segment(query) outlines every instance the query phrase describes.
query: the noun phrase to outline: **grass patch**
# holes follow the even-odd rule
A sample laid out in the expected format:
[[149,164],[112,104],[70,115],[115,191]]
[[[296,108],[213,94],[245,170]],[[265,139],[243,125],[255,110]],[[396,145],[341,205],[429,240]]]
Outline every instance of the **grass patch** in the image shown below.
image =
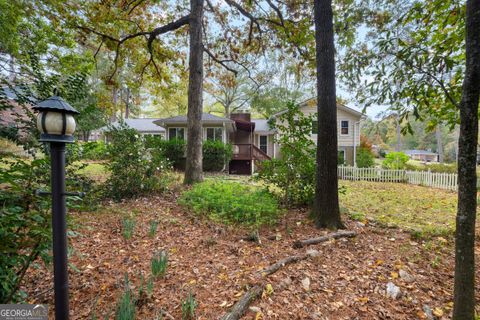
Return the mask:
[[[83,174],[97,182],[105,182],[107,179],[109,175],[108,169],[106,167],[104,163],[100,162],[86,162],[86,165],[86,166],[78,171],[78,173]],[[78,162],[81,163],[85,163],[85,162]]]
[[211,180],[194,185],[191,189],[184,192],[178,200],[180,204],[193,210],[196,214],[205,215],[211,219],[220,222],[228,224],[243,224],[257,227],[263,224],[269,224],[273,223],[277,220],[279,213],[278,203],[275,197],[265,189],[239,183],[219,180]]
[[358,181],[341,181],[340,184],[347,187],[346,195],[340,195],[341,206],[347,208],[349,216],[357,220],[369,219],[386,226],[397,227],[410,231],[414,237],[421,238],[436,236],[452,236],[454,231],[457,201],[456,193],[424,187],[397,183],[382,183]]

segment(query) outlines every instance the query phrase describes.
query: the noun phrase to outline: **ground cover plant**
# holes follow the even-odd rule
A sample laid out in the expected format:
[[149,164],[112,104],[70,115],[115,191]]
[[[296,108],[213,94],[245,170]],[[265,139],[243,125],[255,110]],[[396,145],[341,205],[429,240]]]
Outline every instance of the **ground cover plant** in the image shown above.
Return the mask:
[[256,227],[261,225],[274,223],[280,214],[278,203],[274,196],[264,188],[260,188],[235,182],[212,180],[196,184],[189,190],[185,191],[178,200],[179,204],[191,209],[197,214],[206,216],[213,220],[229,224],[243,224]]

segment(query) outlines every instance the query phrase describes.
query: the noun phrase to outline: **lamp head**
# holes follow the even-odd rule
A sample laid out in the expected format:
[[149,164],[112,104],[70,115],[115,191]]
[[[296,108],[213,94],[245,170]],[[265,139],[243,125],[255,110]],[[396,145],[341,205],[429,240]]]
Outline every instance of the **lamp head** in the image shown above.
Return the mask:
[[37,121],[37,127],[41,133],[40,142],[62,142],[71,143],[75,141],[73,135],[76,125],[73,115],[80,113],[59,96],[53,96],[38,103],[33,109],[38,112]]

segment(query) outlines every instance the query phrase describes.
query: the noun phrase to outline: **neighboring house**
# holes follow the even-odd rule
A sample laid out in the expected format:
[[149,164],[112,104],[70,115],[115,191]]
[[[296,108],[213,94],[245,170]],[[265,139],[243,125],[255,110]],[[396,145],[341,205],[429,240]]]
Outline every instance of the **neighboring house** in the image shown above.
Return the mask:
[[[271,120],[261,119],[251,119],[250,113],[232,113],[229,119],[205,113],[202,114],[203,140],[217,140],[233,145],[233,157],[229,164],[229,172],[235,174],[251,174],[255,169],[255,165],[264,160],[281,157],[279,144],[275,142],[275,137],[282,133],[270,128],[269,121],[276,122],[283,111],[272,116]],[[347,164],[354,165],[356,149],[360,143],[360,121],[365,117],[362,113],[342,105],[337,105],[338,134],[339,156]],[[164,128],[166,132],[165,139],[187,139],[187,116],[176,116],[170,118],[155,120],[154,124]],[[312,99],[300,105],[300,111],[308,115],[316,113],[316,101]],[[317,135],[316,126],[312,124],[311,139],[316,143]]]
[[[2,104],[9,106],[5,109],[0,108],[0,127],[8,130],[11,129],[19,132],[20,135],[24,135],[26,133],[22,131],[22,126],[19,126],[19,120],[28,121],[29,117],[28,112],[33,112],[30,105],[21,106],[17,101],[18,97],[14,90],[7,87],[1,87]],[[21,88],[16,88],[16,90],[21,90]]]
[[[122,121],[130,128],[137,130],[140,134],[145,135],[159,135],[165,138],[165,129],[153,122],[161,119],[157,118],[139,118],[135,119],[129,118]],[[109,126],[105,126],[99,129],[92,131],[89,140],[91,141],[95,141],[103,139],[106,139],[105,132],[108,132]],[[110,124],[110,126],[118,127],[121,123],[117,121]]]
[[416,160],[424,162],[438,162],[438,153],[430,152],[432,151],[420,150],[405,150],[404,153],[408,155],[412,160]]
[[[366,116],[362,113],[353,109],[337,103],[337,127],[339,159],[343,159],[345,164],[352,165],[356,162],[356,150],[360,143],[360,133],[361,121]],[[317,112],[316,99],[310,99],[299,105],[300,111],[306,115],[311,115],[316,116]],[[311,138],[316,145],[317,139],[317,128],[316,124],[312,123],[312,127]],[[280,157],[280,147],[276,144],[272,147],[275,150],[274,155],[275,158]],[[272,118],[278,121],[278,117],[287,111],[285,110],[273,115]],[[282,134],[280,132],[276,134]]]

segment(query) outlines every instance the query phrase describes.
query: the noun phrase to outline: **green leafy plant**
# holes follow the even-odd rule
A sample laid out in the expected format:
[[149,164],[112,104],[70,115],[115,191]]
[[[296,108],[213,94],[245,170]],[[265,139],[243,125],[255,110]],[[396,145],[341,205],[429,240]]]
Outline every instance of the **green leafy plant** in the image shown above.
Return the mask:
[[129,275],[125,274],[125,279],[124,290],[121,297],[117,303],[115,315],[115,320],[131,320],[135,319],[135,298],[133,293],[130,287],[129,282],[128,276]]
[[189,190],[185,191],[178,200],[180,204],[192,209],[195,213],[207,216],[213,220],[229,224],[244,224],[248,226],[258,227],[259,225],[273,223],[277,220],[279,213],[278,203],[275,197],[266,189],[228,181],[214,181],[210,180],[202,183],[196,184]]
[[136,224],[135,219],[128,217],[124,217],[122,220],[122,234],[124,238],[128,240],[129,239],[133,236],[134,229]]
[[104,194],[116,200],[120,200],[124,198],[129,198],[157,191],[164,191],[167,187],[167,181],[163,175],[168,169],[153,161],[159,159],[153,156],[145,147],[143,139],[136,130],[128,128],[125,124],[121,124],[118,128],[113,128],[108,132],[111,142],[107,147],[110,159],[107,166],[111,173],[104,187]]
[[86,142],[82,144],[82,159],[91,160],[104,160],[108,158],[107,146],[106,145],[103,141],[89,141],[91,142]]
[[164,140],[158,143],[158,149],[161,153],[169,162],[175,169],[183,169],[185,165],[185,160],[186,144],[184,140],[178,139],[173,139],[171,140]]
[[220,171],[224,169],[226,165],[231,160],[233,153],[232,145],[224,143],[220,141],[214,141],[208,140],[203,142],[203,171]]
[[311,204],[313,200],[315,189],[315,155],[316,149],[314,143],[310,138],[312,129],[313,117],[304,115],[294,103],[287,103],[287,111],[279,116],[275,129],[282,133],[276,141],[280,146],[281,158],[264,161],[261,166],[259,171],[258,178],[280,190],[281,198],[286,206],[298,206]]
[[149,231],[148,235],[151,237],[152,237],[156,234],[158,225],[160,223],[156,220],[151,220],[150,223]]
[[[0,240],[0,303],[23,301],[26,296],[24,292],[20,290],[20,285],[29,267],[37,258],[41,258],[47,264],[50,260],[51,237],[50,212],[51,203],[49,197],[40,197],[36,195],[36,190],[50,190],[50,162],[49,157],[28,159],[15,157],[0,159]],[[68,191],[87,191],[91,184],[89,179],[76,173],[77,166],[69,165],[66,169],[66,186]],[[82,207],[84,203],[83,199],[67,197],[67,207]]]
[[198,305],[194,296],[190,291],[184,300],[183,300],[181,304],[182,316],[182,320],[191,320],[195,319],[196,309]]
[[168,255],[165,251],[161,251],[161,252],[154,254],[154,255],[151,260],[151,270],[153,277],[158,278],[158,277],[162,277],[166,274],[168,262]]
[[369,149],[360,147],[357,152],[356,163],[358,168],[368,168],[373,167],[375,163],[373,154]]
[[386,155],[386,157],[384,161],[383,160],[382,167],[383,167],[387,169],[405,169],[406,165],[406,164],[409,159],[408,155],[402,152],[391,152]]

